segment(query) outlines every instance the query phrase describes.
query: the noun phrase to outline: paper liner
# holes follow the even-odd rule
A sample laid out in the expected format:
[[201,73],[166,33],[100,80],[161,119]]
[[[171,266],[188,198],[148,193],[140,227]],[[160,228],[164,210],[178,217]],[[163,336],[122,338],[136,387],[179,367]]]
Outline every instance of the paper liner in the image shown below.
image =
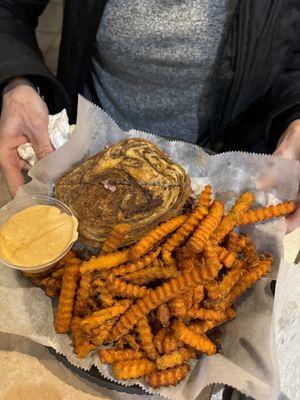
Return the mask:
[[[299,358],[298,353],[294,351],[295,342],[300,349],[299,333],[284,312],[286,305],[300,304],[299,284],[300,278],[298,272],[297,279],[293,280],[294,266],[287,265],[282,261],[283,249],[282,242],[285,230],[284,218],[246,228],[261,252],[272,252],[275,260],[270,277],[261,280],[239,300],[237,307],[238,317],[222,328],[224,338],[222,353],[211,357],[203,357],[197,362],[190,363],[194,367],[188,377],[177,386],[153,390],[142,381],[118,381],[113,378],[109,366],[101,364],[95,352],[83,360],[77,358],[72,351],[71,340],[68,335],[59,335],[55,333],[53,322],[55,303],[48,298],[41,289],[32,287],[18,272],[2,267],[0,278],[0,304],[3,311],[0,321],[0,331],[24,336],[44,345],[51,346],[59,353],[64,355],[71,364],[86,370],[94,364],[105,378],[126,386],[137,384],[149,393],[154,393],[175,400],[194,400],[204,387],[212,383],[227,384],[256,399],[262,400],[277,396],[280,390],[295,393],[291,388],[296,382],[299,386],[300,373],[297,379],[285,369],[278,368],[277,358],[284,357],[285,366],[292,360],[296,371],[296,362]],[[257,202],[263,206],[280,200],[295,199],[298,189],[300,173],[299,163],[277,157],[237,152],[211,156],[197,146],[178,141],[172,141],[139,131],[123,132],[108,115],[98,107],[79,96],[77,126],[69,141],[62,147],[39,162],[29,173],[33,180],[19,190],[17,197],[38,193],[43,194],[53,194],[54,183],[59,176],[73,165],[93,155],[107,146],[130,137],[141,137],[154,142],[176,162],[182,165],[191,176],[194,190],[197,194],[205,184],[209,183],[213,185],[215,196],[222,198],[228,208],[239,194],[247,189],[253,191],[257,197]],[[279,265],[280,269],[275,305],[269,288],[271,279],[277,276]],[[283,383],[287,381],[289,386],[278,386],[278,375],[284,373]],[[288,278],[281,270],[289,270]],[[293,316],[299,315],[299,307]],[[288,297],[286,291],[289,286]]]

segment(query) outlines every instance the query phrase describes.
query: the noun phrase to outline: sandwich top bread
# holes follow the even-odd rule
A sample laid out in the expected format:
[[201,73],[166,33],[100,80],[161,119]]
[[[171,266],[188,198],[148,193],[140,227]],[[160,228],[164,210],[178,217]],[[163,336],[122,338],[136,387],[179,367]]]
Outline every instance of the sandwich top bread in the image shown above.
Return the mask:
[[131,229],[125,240],[125,244],[129,244],[137,240],[146,232],[158,224],[178,214],[190,195],[190,180],[183,168],[173,162],[155,145],[143,139],[129,139],[117,143],[101,152],[84,162],[76,165],[59,179],[56,184],[56,197],[68,205],[79,220],[79,237],[82,242],[95,247],[100,247],[105,238],[116,224],[125,223],[130,224]]

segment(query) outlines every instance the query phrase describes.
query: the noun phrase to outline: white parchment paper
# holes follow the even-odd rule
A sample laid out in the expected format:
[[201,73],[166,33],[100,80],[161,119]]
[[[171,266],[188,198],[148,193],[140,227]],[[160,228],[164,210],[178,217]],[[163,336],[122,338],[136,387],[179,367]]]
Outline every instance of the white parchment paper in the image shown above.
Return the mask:
[[[274,256],[274,264],[270,276],[261,280],[255,287],[246,293],[237,305],[238,318],[222,328],[224,338],[222,352],[212,357],[203,357],[198,361],[191,364],[193,368],[188,378],[175,387],[161,389],[154,391],[143,382],[119,382],[124,385],[137,383],[149,392],[159,394],[167,398],[177,400],[194,400],[204,387],[212,383],[218,383],[231,385],[247,395],[260,400],[278,398],[281,392],[292,400],[300,398],[297,390],[300,384],[299,366],[300,362],[300,273],[296,266],[287,264],[282,260],[283,250],[282,242],[285,231],[285,223],[284,218],[247,228],[260,251],[272,252]],[[197,194],[208,181],[213,185],[216,197],[223,198],[228,208],[234,199],[243,191],[250,190],[254,192],[260,205],[265,205],[288,199],[295,199],[299,184],[300,168],[298,163],[280,158],[242,153],[226,153],[214,156],[210,156],[197,146],[177,141],[169,141],[163,138],[134,130],[123,132],[107,114],[79,96],[77,125],[73,134],[67,143],[34,166],[30,173],[32,181],[21,188],[16,197],[15,202],[29,194],[51,194],[56,180],[60,175],[76,163],[88,158],[107,146],[130,137],[142,137],[155,143],[171,157],[173,161],[181,164],[191,176],[193,188]],[[53,319],[56,305],[39,288],[35,288],[18,273],[1,266],[0,277],[0,303],[2,314],[0,321],[0,331],[24,336],[44,345],[50,346],[63,355],[74,365],[87,370],[94,364],[102,375],[111,380],[115,381],[108,366],[102,365],[95,354],[84,360],[79,360],[73,353],[69,335],[57,335],[54,330]],[[278,280],[275,302],[270,290],[270,280],[276,276]]]

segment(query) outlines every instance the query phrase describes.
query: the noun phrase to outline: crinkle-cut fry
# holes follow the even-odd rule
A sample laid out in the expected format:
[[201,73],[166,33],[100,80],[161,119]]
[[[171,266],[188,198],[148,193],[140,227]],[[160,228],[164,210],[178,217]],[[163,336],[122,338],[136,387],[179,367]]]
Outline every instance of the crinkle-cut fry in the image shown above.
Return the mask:
[[220,321],[208,320],[194,321],[189,324],[189,328],[195,333],[199,335],[203,334],[222,324],[231,320],[235,318],[236,316],[236,312],[233,308],[229,308],[224,311],[224,319]]
[[[158,248],[151,252],[152,253],[147,254],[135,262],[133,263],[128,263],[108,271],[104,271],[105,275],[102,275],[106,277],[109,276],[122,276],[142,270],[149,265],[152,265],[155,261],[155,263],[158,262],[157,257],[159,256],[161,249],[159,246]],[[155,266],[160,266],[161,264],[160,262],[160,264]]]
[[130,252],[129,249],[125,249],[125,250],[98,256],[98,257],[93,256],[89,261],[84,261],[80,268],[81,273],[90,272],[97,270],[105,270],[113,268],[125,263],[129,261],[129,256]]
[[105,307],[109,307],[115,304],[116,300],[112,294],[106,289],[103,289],[99,294],[100,299],[103,306]]
[[294,211],[296,207],[294,202],[290,201],[286,201],[278,204],[265,207],[258,209],[253,210],[249,210],[241,215],[240,216],[237,221],[237,225],[242,225],[251,224],[284,216]]
[[124,336],[126,342],[133,350],[138,351],[140,350],[140,346],[137,341],[134,335],[132,334],[128,334]]
[[197,354],[195,350],[191,348],[187,348],[183,347],[168,354],[163,355],[156,358],[156,364],[158,369],[161,370],[165,370],[169,368],[172,368],[178,365],[180,365],[188,361],[193,358],[196,358]]
[[58,297],[60,293],[62,284],[62,279],[60,278],[54,278],[51,276],[46,276],[48,277],[30,278],[30,279],[32,283],[33,284],[37,286],[43,286],[45,291],[46,295],[50,297]]
[[77,282],[79,277],[79,270],[78,266],[71,265],[71,266],[65,268],[62,284],[57,310],[55,321],[55,328],[57,333],[67,333],[69,330],[72,318],[73,307],[75,298],[75,294],[77,286]]
[[169,220],[161,224],[156,228],[152,230],[141,239],[134,245],[132,246],[130,254],[132,259],[136,260],[146,254],[151,250],[168,235],[179,228],[186,219],[186,215],[180,215]]
[[200,268],[199,270],[203,279],[203,281],[209,282],[217,277],[219,272],[222,267],[222,265],[220,262],[218,257],[217,246],[215,246],[209,241],[208,241],[204,250],[204,256],[205,258],[204,267]]
[[129,332],[132,327],[136,324],[138,320],[142,318],[162,304],[167,302],[178,296],[179,292],[184,292],[198,286],[198,284],[214,279],[219,270],[215,265],[210,265],[206,268],[200,269],[194,269],[189,273],[184,273],[164,283],[155,289],[150,291],[144,298],[140,299],[130,307],[128,311],[122,316],[113,329],[112,336],[113,340],[116,340],[123,335]]
[[92,280],[92,286],[94,286],[97,290],[97,292],[99,292],[105,288],[106,288],[106,284],[104,280],[98,277]]
[[60,292],[61,288],[61,285],[56,285],[58,286],[50,287],[45,287],[45,294],[50,297],[59,297]]
[[69,252],[65,254],[63,258],[59,261],[59,265],[63,266],[68,265],[66,266],[76,265],[80,265],[82,262],[82,260],[76,256],[76,255],[71,249]]
[[216,199],[212,204],[208,214],[201,222],[187,243],[186,246],[191,249],[195,252],[198,253],[203,251],[205,244],[219,225],[224,213],[224,207],[222,202]]
[[216,353],[216,347],[214,343],[204,334],[200,335],[195,334],[194,332],[181,321],[178,320],[173,322],[172,326],[174,333],[175,337],[184,343],[192,347],[201,352],[211,355]]
[[105,321],[121,315],[130,307],[132,301],[127,299],[119,301],[112,306],[95,312],[81,321],[81,325],[83,330],[87,332],[91,330],[104,323]]
[[177,349],[184,346],[184,343],[176,338],[173,333],[170,333],[166,335],[163,342],[163,353],[168,354]]
[[192,309],[187,312],[186,316],[191,319],[209,320],[214,321],[222,321],[226,318],[225,313],[221,310],[208,309],[204,308],[199,308],[201,309]]
[[173,315],[179,318],[183,318],[186,314],[187,311],[186,306],[186,305],[183,298],[181,297],[176,297],[169,302],[170,308],[172,315]]
[[163,265],[158,267],[150,265],[142,270],[129,274],[122,276],[125,281],[129,281],[133,284],[138,285],[143,285],[158,279],[168,279],[173,278],[179,275],[179,271],[174,266],[170,266],[164,267]]
[[65,267],[62,267],[58,268],[54,271],[52,272],[51,276],[54,278],[58,278],[58,279],[63,277]]
[[238,253],[242,251],[246,245],[245,237],[246,236],[237,234],[235,231],[231,231],[228,235],[228,236],[226,244],[226,248],[229,252]]
[[119,224],[115,226],[109,236],[106,238],[101,250],[101,255],[114,252],[118,250],[118,249],[122,244],[127,233],[128,234],[130,230],[130,225],[125,223],[122,224]]
[[233,267],[237,258],[237,254],[233,252],[228,251],[226,248],[222,247],[218,247],[217,252],[218,250],[218,255],[219,259],[224,266],[229,269]]
[[163,327],[168,327],[170,324],[171,313],[169,307],[168,308],[168,304],[165,303],[161,305],[160,305],[157,310],[156,315],[157,320],[160,322]]
[[256,248],[251,238],[247,235],[245,235],[246,246],[244,247],[243,251],[245,258],[246,262],[251,264],[253,262],[257,261],[258,259]]
[[88,353],[96,348],[95,344],[90,343],[89,336],[82,332],[80,325],[80,323],[81,319],[78,317],[74,317],[71,323],[71,332],[74,351],[80,359],[81,358],[85,358],[88,354]]
[[132,298],[143,298],[149,291],[148,287],[142,286],[134,285],[130,283],[127,283],[120,279],[115,277],[109,277],[107,281],[107,286],[110,292],[116,295],[121,297]]
[[89,312],[93,312],[98,311],[100,307],[99,306],[97,299],[98,298],[93,297],[89,297],[87,301],[87,306],[89,310]]
[[125,348],[126,346],[125,336],[122,336],[120,339],[115,342],[114,347],[117,350],[121,350]]
[[136,327],[138,332],[141,345],[147,356],[151,359],[155,359],[157,355],[157,354],[153,339],[153,336],[149,322],[147,318],[143,318],[138,321],[138,322]]
[[261,277],[269,272],[272,261],[272,257],[269,255],[265,255],[263,259],[254,260],[252,264],[249,269],[245,271],[245,272],[238,282],[232,289],[230,293],[223,299],[217,302],[208,302],[209,306],[220,309],[225,309],[231,306],[237,298],[243,294],[247,289],[254,285],[254,283],[260,279]]
[[77,298],[75,304],[74,311],[75,315],[80,316],[85,316],[87,313],[87,302],[90,294],[90,290],[92,278],[91,274],[89,272],[82,275],[79,283],[79,287],[77,291]]
[[193,289],[193,307],[199,306],[199,305],[202,301],[204,297],[204,286],[201,284],[197,286]]
[[244,269],[234,268],[236,269],[229,270],[229,272],[225,275],[224,276],[220,282],[216,282],[211,284],[206,285],[207,295],[212,301],[217,301],[223,298],[229,294],[232,289],[238,282],[241,278],[245,272],[245,270]]
[[120,361],[112,364],[112,368],[114,375],[117,379],[124,379],[122,380],[131,379],[136,379],[141,377],[147,375],[156,370],[156,366],[155,363],[145,358],[140,359],[123,361]]
[[91,338],[90,340],[95,346],[99,346],[109,339],[109,336],[110,332],[117,320],[117,318],[111,318],[113,319],[107,320],[101,325],[91,331]]
[[210,205],[212,201],[212,189],[211,185],[206,185],[202,191],[199,195],[198,202],[198,204],[206,208],[208,208]]
[[202,192],[199,197],[196,206],[194,210],[186,219],[179,229],[169,238],[167,240],[163,246],[163,260],[167,262],[167,265],[170,261],[170,256],[177,246],[178,248],[196,228],[199,223],[208,213],[208,208],[211,201],[212,193],[211,186],[207,185]]
[[162,387],[160,386],[165,386],[176,385],[186,377],[188,373],[190,368],[188,364],[183,364],[163,371],[159,371],[151,373],[147,376],[146,375],[146,379],[150,387],[155,388]]
[[245,192],[240,195],[236,202],[227,215],[226,214],[212,236],[212,242],[220,243],[231,230],[232,230],[241,214],[249,210],[251,206],[255,199],[253,193],[249,192]]
[[183,293],[182,296],[183,299],[185,304],[186,310],[190,310],[193,306],[193,289],[192,289]]
[[142,353],[139,351],[137,351],[130,349],[117,350],[113,348],[111,349],[105,349],[103,348],[99,350],[99,356],[100,360],[102,363],[111,364],[115,362],[117,362],[129,360],[133,360],[142,358]]
[[154,337],[153,340],[154,344],[156,348],[160,354],[164,353],[163,346],[164,340],[167,335],[168,335],[169,331],[167,328],[164,327],[160,329]]

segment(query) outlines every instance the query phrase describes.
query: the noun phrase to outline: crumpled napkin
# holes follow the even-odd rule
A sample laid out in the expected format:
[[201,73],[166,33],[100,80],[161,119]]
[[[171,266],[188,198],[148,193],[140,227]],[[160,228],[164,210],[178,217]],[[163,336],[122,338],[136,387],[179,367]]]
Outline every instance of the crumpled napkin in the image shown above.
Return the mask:
[[[55,150],[59,148],[68,141],[75,128],[75,125],[69,125],[69,121],[66,109],[63,109],[60,113],[53,115],[49,116],[48,130],[51,143]],[[17,151],[19,156],[26,161],[27,161],[30,166],[34,166],[37,160],[36,155],[31,143],[28,142],[18,147]]]

